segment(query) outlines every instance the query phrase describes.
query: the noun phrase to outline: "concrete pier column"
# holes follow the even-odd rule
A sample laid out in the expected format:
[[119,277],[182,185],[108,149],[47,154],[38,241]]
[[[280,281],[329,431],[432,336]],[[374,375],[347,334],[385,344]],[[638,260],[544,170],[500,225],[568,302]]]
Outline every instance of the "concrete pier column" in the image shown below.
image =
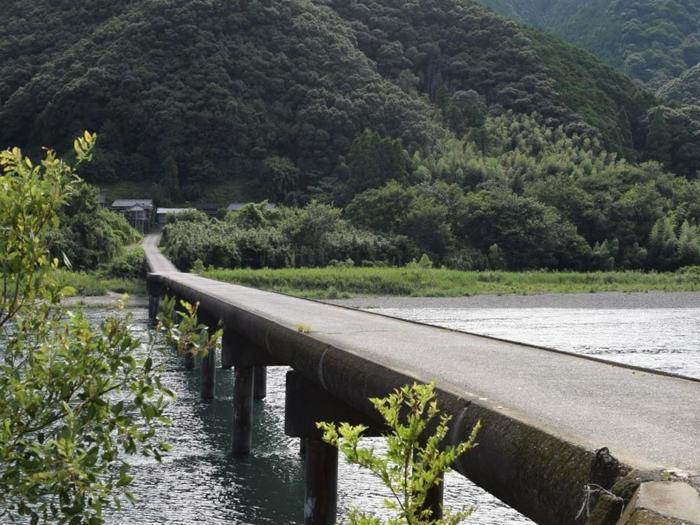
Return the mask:
[[[189,348],[184,351],[184,355],[181,356],[183,360],[185,369],[188,370],[193,370],[195,367],[195,361],[194,357]],[[178,298],[176,298],[175,306],[172,312],[172,323],[178,326],[182,319],[178,312],[184,311],[183,310]],[[172,346],[174,350],[178,350],[176,346]]]
[[147,281],[147,290],[149,301],[148,307],[149,321],[151,325],[155,326],[157,322],[157,318],[159,311],[161,298],[165,293],[164,287],[151,276],[148,276]]
[[214,399],[215,395],[216,363],[216,350],[212,348],[202,360],[201,373],[201,398],[206,401]]
[[[207,401],[211,400],[215,398],[216,371],[216,358],[217,348],[211,348],[207,354],[201,360],[201,396],[202,400]],[[207,327],[208,337],[218,329],[220,325],[218,317],[201,308],[198,311],[198,319],[199,323]]]
[[235,361],[235,349],[236,343],[233,339],[231,330],[224,329],[222,341],[221,356],[221,367],[224,369],[230,369],[234,367]]
[[267,395],[267,366],[255,366],[254,373],[254,400],[260,400],[265,399]]
[[289,370],[286,377],[285,416],[285,432],[288,436],[301,438],[300,453],[304,459],[305,487],[304,514],[304,525],[326,525],[334,524],[336,518],[338,450],[322,441],[322,432],[316,427],[316,422],[321,421],[339,423],[362,424],[368,426],[365,436],[377,436],[383,428],[343,401],[331,395],[320,385],[311,381],[298,372]]
[[254,380],[254,367],[250,366],[242,366],[234,368],[233,412],[232,445],[232,454],[239,456],[249,454],[252,446],[253,402]]
[[444,477],[439,485],[432,487],[428,492],[423,508],[431,510],[431,520],[437,520],[442,519],[443,515],[444,483]]
[[306,450],[304,462],[305,495],[304,504],[304,525],[334,525],[336,521],[336,514],[338,471],[338,449],[327,444],[319,438],[305,438]]
[[160,297],[157,295],[149,294],[149,304],[148,308],[149,316],[149,323],[154,327],[157,323],[157,318],[159,311],[160,301]]
[[183,357],[185,369],[188,370],[194,370],[195,366],[195,360],[193,354],[188,349]]

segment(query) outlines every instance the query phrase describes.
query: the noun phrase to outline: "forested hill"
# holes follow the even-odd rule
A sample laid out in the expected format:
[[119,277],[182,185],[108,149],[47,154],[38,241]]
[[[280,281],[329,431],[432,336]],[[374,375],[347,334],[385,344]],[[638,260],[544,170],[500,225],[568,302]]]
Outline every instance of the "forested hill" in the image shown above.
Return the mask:
[[480,0],[480,2],[511,18],[558,34],[574,43],[588,49],[654,90],[661,89],[667,83],[677,78],[700,62],[700,4],[695,0]]
[[684,104],[700,104],[700,62],[697,65],[689,69],[677,78],[669,82],[659,91],[659,95],[666,100],[678,102]]
[[523,113],[539,112],[548,122],[585,135],[600,133],[608,148],[632,156],[644,140],[642,122],[652,101],[622,75],[561,41],[523,30],[476,4],[461,0],[316,0],[168,0],[94,1],[86,4],[64,0],[19,0],[3,2],[0,18],[5,33],[0,37],[0,139],[3,144],[66,146],[79,129],[93,129],[100,134],[100,150],[87,175],[97,182],[129,179],[158,181],[162,190],[195,200],[203,181],[245,179],[265,194],[269,186],[283,184],[287,190],[303,192],[326,187],[345,169],[343,159],[354,139],[365,127],[401,140],[407,151],[427,150],[451,128],[459,134],[480,125],[487,110],[511,109]]

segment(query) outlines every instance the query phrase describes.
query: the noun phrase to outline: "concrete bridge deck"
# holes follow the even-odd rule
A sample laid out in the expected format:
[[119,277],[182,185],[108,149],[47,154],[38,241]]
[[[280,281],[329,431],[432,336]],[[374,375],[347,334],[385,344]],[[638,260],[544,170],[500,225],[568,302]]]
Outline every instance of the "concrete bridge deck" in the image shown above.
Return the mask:
[[[456,440],[479,418],[484,424],[479,448],[457,468],[482,486],[537,521],[544,523],[585,523],[585,518],[575,518],[587,484],[609,487],[626,477],[663,483],[672,479],[695,489],[674,497],[685,508],[672,518],[700,521],[700,498],[696,492],[700,481],[700,380],[642,370],[552,350],[468,334],[225,283],[179,272],[157,251],[157,237],[147,237],[145,247],[150,267],[156,274],[148,279],[187,301],[199,301],[203,310],[223,321],[226,330],[232,330],[259,346],[277,363],[289,365],[333,395],[361,410],[368,411],[367,395],[380,395],[407,381],[435,381],[445,407],[455,416]],[[299,332],[299,325],[308,326],[308,333]]]

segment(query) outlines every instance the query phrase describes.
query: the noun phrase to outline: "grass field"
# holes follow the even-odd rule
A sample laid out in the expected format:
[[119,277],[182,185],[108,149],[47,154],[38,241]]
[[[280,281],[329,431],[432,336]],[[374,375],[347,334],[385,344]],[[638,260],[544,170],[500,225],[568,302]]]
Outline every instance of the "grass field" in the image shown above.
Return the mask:
[[590,293],[614,291],[621,292],[669,291],[700,291],[700,268],[694,268],[689,271],[673,273],[611,272],[576,273],[572,272],[469,272],[443,269],[330,267],[326,268],[263,270],[236,269],[232,270],[211,270],[204,273],[208,278],[311,298],[332,299],[366,295],[383,296],[404,296],[449,297],[486,294]]

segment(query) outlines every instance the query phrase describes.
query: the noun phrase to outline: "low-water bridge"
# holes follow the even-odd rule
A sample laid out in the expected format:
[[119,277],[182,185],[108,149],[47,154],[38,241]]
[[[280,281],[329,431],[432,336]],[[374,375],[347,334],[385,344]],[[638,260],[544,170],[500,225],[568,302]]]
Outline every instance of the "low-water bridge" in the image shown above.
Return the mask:
[[[362,422],[377,430],[377,415],[367,398],[384,396],[395,388],[413,382],[435,382],[441,407],[452,416],[451,442],[463,441],[477,421],[482,421],[478,447],[455,464],[453,468],[539,524],[700,524],[700,381],[538,347],[469,334],[221,282],[178,271],[157,249],[158,236],[148,236],[144,243],[149,270],[148,282],[152,319],[157,313],[159,296],[169,295],[199,305],[200,319],[209,326],[223,325],[222,366],[234,369],[232,453],[245,454],[251,451],[252,399],[263,396],[266,366],[287,366],[285,429],[288,435],[302,438],[305,443],[305,525],[334,524],[337,480],[337,451],[321,442],[315,421]],[[202,397],[213,397],[214,356],[202,360]],[[442,494],[435,492],[431,504],[438,510]]]

